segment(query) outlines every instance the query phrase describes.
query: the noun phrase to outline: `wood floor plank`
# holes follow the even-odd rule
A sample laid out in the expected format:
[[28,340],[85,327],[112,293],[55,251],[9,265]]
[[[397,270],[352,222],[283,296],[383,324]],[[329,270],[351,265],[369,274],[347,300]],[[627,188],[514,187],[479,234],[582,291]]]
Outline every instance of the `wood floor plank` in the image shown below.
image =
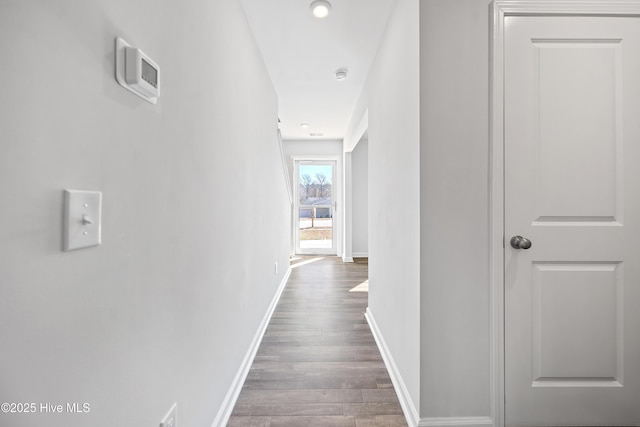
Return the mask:
[[389,376],[387,374],[386,376],[382,376],[376,377],[376,379],[377,385],[379,389],[393,389],[393,385]]
[[268,326],[228,424],[233,427],[241,426],[280,427],[294,426],[351,427],[407,426],[390,378],[364,315],[368,301],[368,292],[349,292],[368,279],[367,264],[344,263],[337,257],[305,257],[293,263],[290,277]]
[[377,386],[375,377],[370,375],[350,376],[342,376],[334,374],[328,375],[308,375],[303,381],[304,388],[311,389],[356,389],[360,390],[366,388],[372,388]]
[[240,403],[235,405],[232,414],[232,416],[250,416],[251,414],[251,406],[253,405]]
[[371,402],[394,403],[399,403],[395,390],[391,389],[362,389],[363,399],[365,403]]
[[304,383],[303,379],[284,379],[278,378],[276,379],[247,379],[244,384],[243,389],[252,390],[291,390],[300,389],[304,388]]
[[280,360],[283,362],[350,362],[356,361],[355,360],[356,355],[348,354],[318,354],[314,353],[310,349],[309,352],[294,353],[286,354],[279,356]]
[[400,415],[403,413],[399,403],[345,403],[343,406],[344,415]]
[[302,417],[271,417],[271,422],[270,427],[351,427],[355,427],[355,417],[351,416],[306,416]]
[[229,421],[227,425],[229,427],[271,427],[271,417],[237,416],[231,416]]
[[355,416],[356,427],[398,427],[407,426],[406,420],[403,415],[378,415],[374,416]]
[[276,404],[267,404],[249,405],[249,411],[251,416],[324,416],[343,415],[343,405],[338,403],[332,404],[290,404],[278,403]]
[[313,389],[291,390],[251,390],[243,389],[238,399],[238,403],[251,404],[274,403],[296,404],[311,403],[363,403],[362,394],[360,390],[346,389]]

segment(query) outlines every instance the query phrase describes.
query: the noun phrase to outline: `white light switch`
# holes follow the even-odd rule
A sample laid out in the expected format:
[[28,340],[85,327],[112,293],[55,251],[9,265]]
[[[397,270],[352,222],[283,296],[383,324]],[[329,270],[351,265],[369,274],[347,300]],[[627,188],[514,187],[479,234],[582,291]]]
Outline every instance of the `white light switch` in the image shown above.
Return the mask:
[[64,222],[64,250],[66,251],[99,245],[101,242],[101,210],[102,192],[88,191],[64,190],[64,197],[65,211]]

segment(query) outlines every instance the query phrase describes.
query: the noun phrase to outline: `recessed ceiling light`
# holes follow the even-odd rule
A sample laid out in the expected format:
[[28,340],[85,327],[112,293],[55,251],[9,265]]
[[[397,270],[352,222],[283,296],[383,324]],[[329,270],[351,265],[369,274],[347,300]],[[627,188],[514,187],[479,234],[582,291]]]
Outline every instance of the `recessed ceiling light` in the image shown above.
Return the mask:
[[322,18],[326,17],[331,9],[331,5],[328,1],[324,0],[316,0],[311,3],[310,7],[312,11],[314,16],[318,18]]
[[338,81],[341,81],[346,79],[347,77],[347,69],[340,69],[336,71],[335,76]]
[[310,125],[307,123],[301,123],[300,126],[301,128],[305,129],[309,128]]

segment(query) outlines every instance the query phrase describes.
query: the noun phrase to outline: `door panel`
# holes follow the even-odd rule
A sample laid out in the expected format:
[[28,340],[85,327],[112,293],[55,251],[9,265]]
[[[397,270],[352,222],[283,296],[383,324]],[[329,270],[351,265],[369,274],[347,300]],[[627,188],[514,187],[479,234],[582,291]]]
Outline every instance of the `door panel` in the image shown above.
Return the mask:
[[616,197],[619,193],[618,166],[616,157],[622,138],[622,122],[616,112],[621,111],[621,39],[607,40],[575,40],[571,41],[549,40],[534,40],[531,44],[533,59],[534,86],[533,94],[535,105],[534,130],[539,133],[534,138],[538,157],[536,175],[538,190],[538,221],[557,220],[575,222],[599,220],[604,221],[613,221],[616,213]]
[[[505,110],[504,114],[505,228],[505,368],[506,422],[507,426],[616,425],[640,425],[640,254],[636,242],[640,237],[640,101],[640,18],[544,16],[536,17],[514,16],[505,18]],[[519,234],[533,241],[530,249],[513,249],[508,239]]]
[[618,355],[620,350],[621,324],[618,309],[618,303],[621,296],[621,265],[609,263],[533,263],[533,283],[533,386],[562,386],[578,381],[602,382],[598,385],[620,386],[617,380],[620,376]]

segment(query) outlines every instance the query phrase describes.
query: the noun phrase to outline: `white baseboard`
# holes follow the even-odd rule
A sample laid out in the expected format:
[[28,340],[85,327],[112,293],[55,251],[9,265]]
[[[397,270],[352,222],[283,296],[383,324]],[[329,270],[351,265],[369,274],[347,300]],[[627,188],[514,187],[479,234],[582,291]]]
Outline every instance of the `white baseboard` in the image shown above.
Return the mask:
[[491,417],[444,417],[442,418],[424,418],[419,420],[418,427],[453,427],[457,426],[472,427],[480,427],[493,426],[494,424]]
[[406,386],[384,340],[371,311],[367,308],[365,315],[375,340],[380,351],[386,367],[388,371],[409,427],[418,427],[419,415],[415,405],[410,396]]
[[351,255],[355,258],[368,258],[368,252],[356,252]]
[[238,371],[213,422],[212,427],[217,427],[226,426],[247,376],[272,315],[286,285],[288,279],[291,273],[291,268],[289,267],[282,280],[270,304],[254,337],[248,350],[245,355]]
[[491,417],[457,417],[435,418],[419,418],[419,413],[409,394],[405,384],[384,340],[373,315],[369,308],[367,308],[365,315],[375,340],[381,353],[402,408],[409,427],[453,427],[457,426],[466,427],[485,427],[494,425],[493,421]]
[[348,257],[344,256],[342,258],[343,262],[348,263],[353,263],[354,261],[352,257]]

